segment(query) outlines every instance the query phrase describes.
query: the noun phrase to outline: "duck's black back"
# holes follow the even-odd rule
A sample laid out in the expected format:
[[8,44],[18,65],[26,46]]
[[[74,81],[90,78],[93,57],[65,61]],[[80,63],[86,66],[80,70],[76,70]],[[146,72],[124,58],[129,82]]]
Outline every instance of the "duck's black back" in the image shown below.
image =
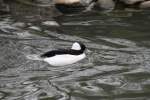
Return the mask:
[[81,50],[67,49],[62,49],[49,51],[41,55],[41,57],[45,58],[48,57],[52,57],[58,55],[70,54],[71,55],[79,55],[83,53],[85,51],[86,47],[85,45],[80,42],[78,42],[81,48]]
[[41,57],[45,58],[48,57],[52,57],[58,55],[70,54],[71,55],[79,55],[83,53],[83,51],[81,50],[76,50],[68,49],[70,50],[63,49],[59,49],[61,50],[57,50],[49,51],[41,55]]

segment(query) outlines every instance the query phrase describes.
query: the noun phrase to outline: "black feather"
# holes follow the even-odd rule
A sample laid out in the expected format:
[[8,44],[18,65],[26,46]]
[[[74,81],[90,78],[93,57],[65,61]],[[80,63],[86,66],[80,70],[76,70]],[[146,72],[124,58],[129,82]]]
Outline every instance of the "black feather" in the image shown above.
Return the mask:
[[65,49],[62,49],[49,51],[41,55],[41,57],[45,58],[48,57],[52,57],[58,55],[68,54],[73,55],[79,55],[83,53],[86,48],[85,45],[79,42],[78,42],[80,45],[81,46],[81,50]]
[[83,51],[77,50],[71,50],[73,49],[68,50],[62,49],[64,50],[57,50],[49,51],[41,55],[41,57],[45,57],[44,58],[48,57],[52,57],[58,55],[68,54],[75,55],[79,55],[83,53]]

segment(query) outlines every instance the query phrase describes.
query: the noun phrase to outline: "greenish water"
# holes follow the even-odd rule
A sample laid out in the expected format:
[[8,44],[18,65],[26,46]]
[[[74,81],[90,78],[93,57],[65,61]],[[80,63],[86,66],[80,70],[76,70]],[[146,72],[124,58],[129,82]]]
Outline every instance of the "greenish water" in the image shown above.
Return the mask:
[[[57,17],[56,20],[62,25],[58,26],[47,26],[40,23],[35,23],[23,21],[23,19],[20,21],[15,19],[12,15],[2,16],[0,18],[0,88],[0,99],[3,100],[149,100],[150,96],[150,33],[149,35],[150,29],[149,30],[150,22],[150,12],[148,11],[134,12],[126,11],[113,11],[115,12],[105,13],[96,12],[68,15]],[[74,41],[80,41],[84,43],[91,52],[87,54],[87,58],[77,63],[70,65],[62,67],[53,67],[42,61],[27,59],[26,55],[38,55],[46,51],[59,48],[70,48],[70,47]]]

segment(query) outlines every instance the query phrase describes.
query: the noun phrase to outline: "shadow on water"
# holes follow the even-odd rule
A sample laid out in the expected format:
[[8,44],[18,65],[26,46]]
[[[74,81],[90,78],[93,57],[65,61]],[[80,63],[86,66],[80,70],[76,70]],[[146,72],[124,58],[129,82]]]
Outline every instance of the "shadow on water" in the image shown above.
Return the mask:
[[[16,20],[14,16],[10,15],[4,15],[0,17],[0,79],[0,99],[5,100],[148,100],[150,92],[150,49],[149,51],[150,44],[149,23],[150,19],[148,11],[138,12],[129,12],[114,11],[110,13],[101,13],[97,12],[68,15],[57,17],[57,20],[62,24],[60,25],[56,24],[55,20],[47,20],[49,19],[41,20],[37,25],[33,22],[21,20]],[[46,51],[58,48],[70,48],[70,47],[74,41],[80,41],[84,43],[92,52],[87,54],[87,58],[80,62],[70,65],[62,67],[53,67],[42,61],[31,60],[26,58],[27,55],[38,55]],[[46,24],[46,22],[53,23],[51,24]]]

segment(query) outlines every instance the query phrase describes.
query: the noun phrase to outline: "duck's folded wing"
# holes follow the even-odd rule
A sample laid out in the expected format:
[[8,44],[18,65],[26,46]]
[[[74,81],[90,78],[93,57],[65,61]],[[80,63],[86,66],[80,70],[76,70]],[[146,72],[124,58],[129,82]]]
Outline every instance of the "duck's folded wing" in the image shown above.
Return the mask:
[[60,49],[62,50],[57,50],[49,51],[41,55],[42,58],[52,57],[56,55],[58,55],[69,54],[67,53],[71,50]]
[[54,51],[49,51],[45,53],[40,56],[40,57],[45,58],[54,56],[56,55],[52,52]]

